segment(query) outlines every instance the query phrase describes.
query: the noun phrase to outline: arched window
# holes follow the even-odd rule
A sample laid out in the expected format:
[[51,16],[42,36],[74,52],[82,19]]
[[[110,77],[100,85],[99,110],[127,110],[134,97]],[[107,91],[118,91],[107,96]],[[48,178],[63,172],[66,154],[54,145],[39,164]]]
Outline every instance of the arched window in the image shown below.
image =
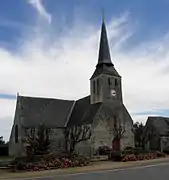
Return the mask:
[[18,143],[18,125],[15,125],[15,143]]
[[110,86],[111,85],[111,81],[109,77],[108,79],[108,85]]
[[118,84],[118,80],[116,78],[115,80],[115,86],[119,85]]
[[96,88],[95,79],[93,82],[93,94],[95,94],[96,90]]

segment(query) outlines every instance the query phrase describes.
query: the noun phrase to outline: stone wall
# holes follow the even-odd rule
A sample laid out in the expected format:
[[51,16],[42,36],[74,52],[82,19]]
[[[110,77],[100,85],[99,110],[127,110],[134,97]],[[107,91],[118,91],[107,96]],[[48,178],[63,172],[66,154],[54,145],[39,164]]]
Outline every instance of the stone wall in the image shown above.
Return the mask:
[[[9,142],[9,156],[20,156],[25,155],[23,143],[24,130],[21,123],[21,118],[20,109],[18,105],[18,101],[17,103],[15,112],[14,121],[11,132]],[[15,129],[16,125],[18,128],[18,142],[15,142]]]
[[91,138],[90,140],[81,142],[77,144],[75,148],[75,152],[76,152],[83,155],[89,156],[89,157],[93,155],[93,147],[91,142]]
[[[101,146],[108,146],[112,148],[112,142],[114,138],[114,134],[113,130],[114,126],[114,121],[115,121],[113,113],[109,115],[107,112],[104,115],[105,109],[103,108],[101,108],[97,114],[95,118],[92,126],[93,132],[92,140],[93,144],[94,151],[95,151]],[[134,135],[132,130],[133,124],[133,122],[130,116],[126,113],[124,114],[122,110],[121,111],[120,109],[115,112],[114,112],[117,118],[117,124],[122,126],[126,132],[122,135],[125,136],[121,139],[120,143],[121,145],[121,149],[123,149],[127,146],[131,146],[134,147]]]
[[66,142],[65,144],[64,132],[64,128],[52,128],[50,134],[49,133],[50,145],[50,149],[52,153],[59,153],[59,152],[64,150],[65,148]]
[[160,138],[160,146],[162,151],[166,148],[168,148],[169,146],[169,137],[166,137],[164,136]]
[[107,118],[108,114],[106,114],[104,108],[101,108],[98,112],[94,119],[92,126],[92,139],[91,139],[93,146],[93,152],[97,152],[95,151],[101,146],[107,146],[112,147],[112,144],[113,134],[111,130],[111,129],[113,122],[113,118],[108,117]]
[[[109,75],[102,74],[97,77],[96,77],[90,81],[90,87],[91,97],[90,95],[91,100],[91,104],[93,104],[99,102],[104,102],[109,99],[110,99],[111,95],[111,90],[115,90],[116,92],[116,99],[117,99],[122,102],[122,92],[121,83],[121,79],[120,77],[116,77]],[[98,81],[99,83],[99,88],[98,85]],[[95,89],[94,87],[95,85]]]
[[130,122],[126,122],[128,123],[125,123],[125,131],[124,136],[121,140],[121,149],[123,149],[128,146],[133,147],[134,147],[134,134],[132,130],[132,124]]
[[102,121],[100,120],[97,125],[97,127],[96,125],[93,129],[92,141],[94,150],[95,151],[101,146],[107,146],[112,147],[112,144],[113,134],[109,131],[108,124],[106,121]]

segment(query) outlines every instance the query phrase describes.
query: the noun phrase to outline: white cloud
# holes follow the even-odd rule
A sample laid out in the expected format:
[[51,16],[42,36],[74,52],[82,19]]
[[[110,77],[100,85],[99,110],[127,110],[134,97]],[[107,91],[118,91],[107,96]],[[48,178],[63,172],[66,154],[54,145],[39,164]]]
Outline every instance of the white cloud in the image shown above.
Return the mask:
[[50,24],[52,19],[52,18],[51,14],[48,13],[43,5],[42,0],[28,0],[28,3],[32,5],[37,11],[40,15],[44,17]]
[[6,141],[9,139],[9,135],[12,125],[13,121],[12,123],[12,117],[14,117],[15,108],[16,100],[10,100],[0,99],[0,107],[1,111],[0,118],[0,125],[1,123],[0,130],[0,136],[2,136],[3,135]]
[[[89,94],[89,79],[94,71],[98,56],[98,47],[100,32],[100,28],[90,24],[83,24],[82,29],[79,24],[75,24],[72,28],[67,28],[69,32],[61,35],[54,39],[55,35],[51,34],[44,37],[44,34],[37,34],[31,37],[29,33],[26,38],[22,40],[23,44],[17,53],[14,54],[5,49],[0,48],[0,67],[2,67],[0,73],[0,86],[0,93],[11,93],[15,94],[20,91],[21,95],[36,96],[51,97],[69,99],[77,99]],[[123,43],[127,44],[128,37],[132,35],[132,27],[128,26],[128,21],[127,16],[109,21],[107,26],[111,47],[112,60],[116,68],[122,77],[124,101],[130,113],[155,110],[154,111],[155,116],[158,109],[167,109],[169,106],[169,95],[168,97],[169,87],[168,83],[169,77],[169,71],[166,70],[169,66],[169,56],[168,52],[169,43],[169,39],[167,35],[151,42],[146,42],[127,52],[122,50]],[[0,114],[0,120],[2,123],[11,122],[14,114],[15,102],[11,100],[0,101],[0,107],[3,113]],[[133,115],[134,120],[141,120],[145,122],[147,116],[143,116]],[[48,40],[52,37],[53,42],[52,43]],[[6,140],[8,137],[4,133]],[[10,132],[9,123],[8,123],[8,127]]]

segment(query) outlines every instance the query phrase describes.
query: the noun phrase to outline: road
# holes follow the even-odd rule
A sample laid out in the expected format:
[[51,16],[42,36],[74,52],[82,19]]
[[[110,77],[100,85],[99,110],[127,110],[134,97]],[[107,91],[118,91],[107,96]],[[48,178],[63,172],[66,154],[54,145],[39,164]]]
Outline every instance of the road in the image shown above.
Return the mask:
[[[35,180],[37,179],[38,180],[143,180],[168,180],[169,178],[169,163],[163,163],[159,164],[158,164],[143,166],[131,168],[123,169],[110,170],[94,172],[83,173],[63,175],[57,175],[54,177],[32,178]],[[22,179],[22,180],[26,180],[27,179]],[[28,179],[31,180],[29,177]]]

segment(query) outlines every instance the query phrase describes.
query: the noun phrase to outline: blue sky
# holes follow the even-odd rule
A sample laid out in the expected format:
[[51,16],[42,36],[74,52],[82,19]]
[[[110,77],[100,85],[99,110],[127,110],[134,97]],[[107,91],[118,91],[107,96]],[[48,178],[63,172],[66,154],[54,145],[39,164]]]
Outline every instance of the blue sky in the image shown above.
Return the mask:
[[0,128],[0,133],[8,140],[15,110],[16,96],[17,92],[23,95],[75,99],[79,98],[89,93],[89,79],[95,67],[97,61],[102,9],[104,9],[110,45],[112,60],[115,66],[123,78],[123,88],[124,102],[132,115],[134,121],[146,121],[148,115],[152,115],[169,116],[169,86],[167,83],[169,79],[168,69],[169,65],[169,56],[168,52],[169,42],[169,24],[168,20],[169,14],[169,0],[106,0],[102,1],[96,0],[17,0],[6,0],[0,2],[0,65],[1,69],[0,74],[0,107],[3,113],[0,116],[0,122],[4,123],[3,128]]
[[[168,12],[169,5],[169,1],[165,0],[149,0],[148,2],[145,0],[107,0],[103,1],[93,0],[69,0],[71,1],[63,0],[44,0],[43,3],[45,7],[55,18],[53,18],[53,24],[57,24],[60,26],[60,22],[58,23],[58,20],[64,18],[66,22],[71,25],[74,21],[74,16],[82,16],[86,21],[90,21],[90,23],[94,23],[98,25],[100,24],[101,9],[104,8],[107,21],[113,16],[115,17],[124,12],[127,12],[131,14],[130,19],[131,23],[137,24],[137,32],[136,30],[135,35],[131,40],[131,44],[135,43],[156,37],[160,36],[168,31],[169,25],[168,21],[169,11]],[[7,0],[1,2],[0,11],[0,16],[2,20],[2,25],[5,20],[7,22],[12,23],[13,21],[21,25],[17,27],[1,26],[0,31],[0,40],[3,42],[15,47],[15,43],[22,34],[22,28],[25,26],[31,26],[35,23],[34,21],[34,17],[37,13],[34,8],[27,4],[25,0],[19,0],[15,1]]]

